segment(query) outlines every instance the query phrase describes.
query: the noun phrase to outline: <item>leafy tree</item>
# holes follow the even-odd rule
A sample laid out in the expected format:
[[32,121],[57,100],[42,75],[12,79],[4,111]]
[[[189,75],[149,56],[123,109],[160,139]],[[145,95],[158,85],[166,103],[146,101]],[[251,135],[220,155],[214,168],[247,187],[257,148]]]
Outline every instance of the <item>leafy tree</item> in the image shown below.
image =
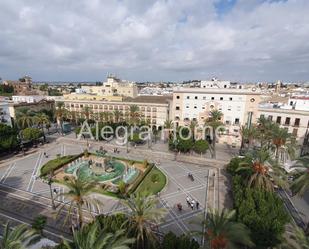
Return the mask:
[[22,136],[24,140],[29,141],[34,141],[38,139],[43,136],[43,134],[41,130],[37,128],[32,128],[28,127],[30,128],[24,128],[26,129],[22,130]]
[[42,91],[47,91],[48,89],[48,84],[46,83],[42,85],[40,85],[39,90]]
[[5,124],[1,123],[0,124],[0,152],[5,151],[7,151],[16,148],[16,147],[18,144],[17,134],[17,130],[14,128]]
[[128,218],[128,223],[129,231],[136,239],[136,245],[137,249],[145,249],[149,248],[157,243],[157,239],[153,231],[153,230],[162,220],[166,214],[166,210],[162,208],[157,208],[158,200],[155,196],[151,196],[147,193],[137,193],[134,195],[132,195],[127,199],[121,202],[129,209]]
[[187,140],[179,138],[177,141],[178,141],[176,145],[176,149],[181,152],[186,153],[190,151],[192,149],[193,145],[193,141],[191,139],[187,139]]
[[199,140],[195,141],[195,142],[193,146],[193,149],[196,153],[201,154],[205,154],[209,148],[209,145],[207,141],[205,140]]
[[172,232],[168,232],[163,238],[162,245],[162,249],[199,249],[200,247],[198,243],[193,239],[187,235],[182,235],[179,237],[178,237]]
[[257,248],[271,248],[281,243],[286,224],[290,219],[286,212],[283,202],[273,193],[260,190],[247,188],[247,184],[240,175],[233,175],[233,189],[234,207],[237,212],[237,220],[247,226],[251,230],[253,242],[256,244]]
[[129,245],[131,245],[134,241],[134,239],[128,239],[125,234],[125,230],[119,230],[114,233],[106,233],[104,230],[100,229],[100,226],[98,222],[96,222],[88,226],[86,226],[79,230],[73,232],[73,242],[63,241],[67,249],[125,249],[130,249]]
[[25,247],[30,245],[37,241],[38,241],[39,236],[35,234],[35,230],[29,230],[27,226],[28,225],[23,224],[16,227],[12,229],[9,223],[7,223],[4,227],[3,236],[0,241],[0,248],[3,249],[24,249]]
[[301,158],[300,157],[297,161],[296,165],[293,166],[293,168],[295,168],[297,172],[296,171],[295,177],[291,186],[292,192],[295,194],[302,196],[306,193],[305,192],[309,190],[309,156]]

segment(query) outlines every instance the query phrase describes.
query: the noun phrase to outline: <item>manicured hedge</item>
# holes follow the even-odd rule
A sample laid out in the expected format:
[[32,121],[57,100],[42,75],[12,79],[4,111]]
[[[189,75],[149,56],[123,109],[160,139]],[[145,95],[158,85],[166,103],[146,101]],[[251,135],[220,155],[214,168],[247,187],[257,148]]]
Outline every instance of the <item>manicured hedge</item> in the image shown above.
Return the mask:
[[71,155],[65,156],[48,161],[48,162],[41,167],[40,172],[40,177],[45,176],[51,172],[52,171],[54,171],[60,168],[66,164],[70,163],[70,162],[75,160],[83,154],[78,154],[80,155]]
[[154,164],[148,164],[148,166],[144,172],[144,173],[139,175],[132,185],[131,185],[129,190],[128,193],[129,194],[130,194],[136,191],[136,190],[141,183],[148,174],[152,169],[154,166]]

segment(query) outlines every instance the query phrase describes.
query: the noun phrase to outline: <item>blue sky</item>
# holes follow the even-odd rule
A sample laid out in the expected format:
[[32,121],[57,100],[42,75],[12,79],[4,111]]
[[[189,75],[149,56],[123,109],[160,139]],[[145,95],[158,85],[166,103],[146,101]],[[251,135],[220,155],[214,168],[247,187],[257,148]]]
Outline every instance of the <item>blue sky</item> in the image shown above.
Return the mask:
[[46,80],[93,81],[104,80],[108,73],[114,73],[125,79],[140,81],[179,81],[193,79],[208,79],[216,76],[222,79],[245,81],[305,81],[309,80],[309,14],[309,0],[303,0],[189,0],[60,0],[50,1],[46,0],[36,1],[11,0],[13,1],[0,1],[0,18],[5,21],[0,22],[0,77],[4,79],[16,79],[25,74],[30,75],[37,81]]

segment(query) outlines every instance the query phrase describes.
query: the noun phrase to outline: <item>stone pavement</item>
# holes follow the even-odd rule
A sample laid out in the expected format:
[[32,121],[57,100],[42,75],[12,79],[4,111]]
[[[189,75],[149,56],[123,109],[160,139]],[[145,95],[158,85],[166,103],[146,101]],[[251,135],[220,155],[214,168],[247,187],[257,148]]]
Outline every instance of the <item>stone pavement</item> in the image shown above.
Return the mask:
[[[160,206],[167,208],[168,212],[165,221],[159,228],[164,232],[171,230],[177,234],[186,233],[198,227],[191,222],[194,220],[200,221],[205,211],[209,208],[214,208],[223,207],[227,191],[225,185],[220,183],[222,176],[219,169],[224,167],[225,162],[220,160],[215,160],[197,158],[190,156],[176,156],[182,161],[174,161],[174,154],[165,152],[154,151],[141,148],[131,148],[129,153],[126,153],[126,147],[121,147],[119,156],[139,160],[146,159],[153,162],[161,162],[158,166],[168,178],[168,183],[165,189],[160,195]],[[57,154],[65,155],[82,153],[86,147],[87,142],[65,137],[61,137],[56,141],[43,148],[39,148],[36,152],[23,158],[16,158],[10,162],[5,163],[0,169],[0,190],[2,185],[9,188],[18,195],[23,191],[34,197],[50,198],[49,188],[47,184],[41,181],[38,177],[40,167],[48,161],[55,158]],[[118,199],[100,195],[94,193],[94,197],[102,201],[104,205],[100,207],[99,213],[111,213],[124,210],[124,208]],[[112,156],[114,145],[98,142],[91,142],[91,147],[90,151],[95,151],[102,145]],[[193,210],[187,206],[186,201],[187,196],[199,202],[199,209],[194,208]],[[66,191],[64,186],[54,184],[54,188],[61,194]],[[68,201],[62,197],[57,197],[57,201],[62,204]],[[183,211],[179,211],[176,207],[177,203],[181,203],[183,207]],[[188,172],[192,173],[195,179],[193,182],[187,176]],[[48,158],[44,157],[43,152],[48,154]]]

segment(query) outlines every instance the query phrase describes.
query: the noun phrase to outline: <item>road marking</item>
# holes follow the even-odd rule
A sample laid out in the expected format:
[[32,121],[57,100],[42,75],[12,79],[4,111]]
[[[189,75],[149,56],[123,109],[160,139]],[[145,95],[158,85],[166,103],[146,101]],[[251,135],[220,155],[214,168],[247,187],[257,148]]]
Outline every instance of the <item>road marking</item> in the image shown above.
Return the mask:
[[7,170],[5,172],[0,181],[0,182],[4,183],[5,182],[7,178],[10,174],[15,166],[16,166],[16,162],[12,164],[11,164]]
[[37,169],[38,166],[42,155],[42,151],[38,156],[36,163],[31,176],[29,183],[27,187],[27,191],[30,192],[32,183],[36,173]]

